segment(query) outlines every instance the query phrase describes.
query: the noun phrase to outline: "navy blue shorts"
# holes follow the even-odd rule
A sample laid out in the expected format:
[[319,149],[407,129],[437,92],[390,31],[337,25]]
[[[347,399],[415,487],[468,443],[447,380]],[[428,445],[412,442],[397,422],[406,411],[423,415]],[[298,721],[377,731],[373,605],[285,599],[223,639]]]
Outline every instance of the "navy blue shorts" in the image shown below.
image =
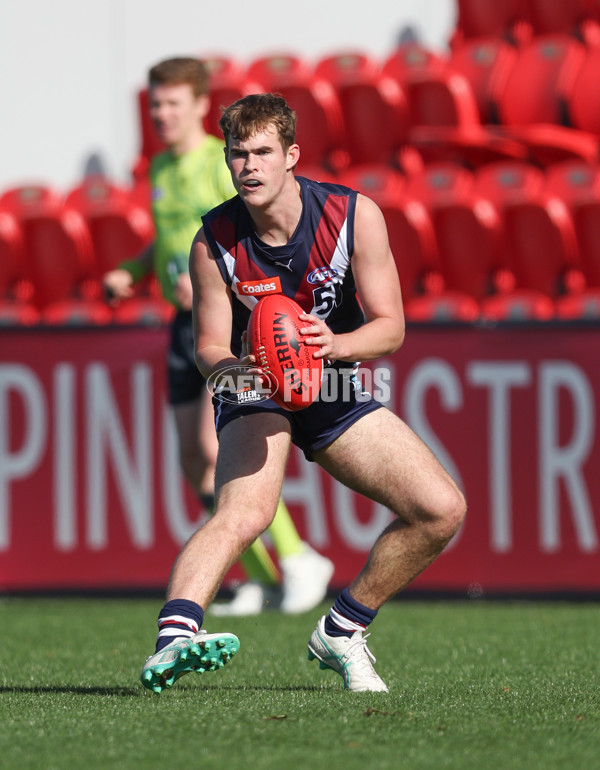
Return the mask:
[[270,400],[266,400],[250,405],[233,403],[213,397],[217,435],[229,422],[237,418],[259,413],[274,412],[282,415],[290,422],[292,442],[302,450],[307,460],[312,461],[314,452],[330,444],[363,416],[384,406],[364,390],[347,385],[353,379],[349,375],[352,365],[341,363],[327,369],[331,372],[334,368],[341,396],[335,400],[319,399],[305,409],[293,412],[283,409]]
[[192,315],[191,311],[178,311],[175,315],[171,325],[171,331],[170,344],[167,357],[168,401],[173,406],[191,402],[201,397],[207,382],[198,369],[194,357],[194,341]]

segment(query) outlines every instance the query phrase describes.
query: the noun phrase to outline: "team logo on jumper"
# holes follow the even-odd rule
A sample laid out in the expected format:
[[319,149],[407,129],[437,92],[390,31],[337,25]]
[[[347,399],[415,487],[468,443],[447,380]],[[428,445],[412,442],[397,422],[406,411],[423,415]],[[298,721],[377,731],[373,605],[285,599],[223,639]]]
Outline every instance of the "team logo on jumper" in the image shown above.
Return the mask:
[[251,281],[239,281],[235,286],[238,295],[251,296],[264,296],[270,294],[281,293],[281,282],[279,276]]
[[321,283],[325,282],[334,278],[339,272],[334,268],[328,267],[321,267],[314,270],[307,276],[307,280],[310,284]]

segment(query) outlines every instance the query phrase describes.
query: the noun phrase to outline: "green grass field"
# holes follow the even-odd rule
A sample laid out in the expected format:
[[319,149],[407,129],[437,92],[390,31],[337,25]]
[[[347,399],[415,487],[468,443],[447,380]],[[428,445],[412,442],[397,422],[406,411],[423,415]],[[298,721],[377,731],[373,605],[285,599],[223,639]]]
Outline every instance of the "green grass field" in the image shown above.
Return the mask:
[[[377,657],[377,669],[391,689],[389,694],[350,694],[342,689],[342,678],[306,660],[306,642],[320,613],[291,617],[274,613],[217,623],[219,629],[235,632],[241,638],[241,651],[222,672],[186,676],[159,697],[141,687],[138,677],[144,659],[153,649],[156,616],[162,600],[46,599],[8,598],[0,601],[0,768],[25,770],[187,768],[326,770],[378,768],[542,769],[589,770],[600,767],[599,608],[596,604],[448,602],[395,602],[383,609],[373,625],[370,647]],[[207,616],[206,628],[217,631],[216,621]]]

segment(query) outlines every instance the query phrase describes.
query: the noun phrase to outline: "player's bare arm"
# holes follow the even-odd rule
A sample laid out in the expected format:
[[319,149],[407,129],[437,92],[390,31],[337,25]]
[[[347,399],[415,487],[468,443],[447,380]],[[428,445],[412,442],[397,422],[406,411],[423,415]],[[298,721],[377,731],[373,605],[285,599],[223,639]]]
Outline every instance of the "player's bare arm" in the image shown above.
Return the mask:
[[230,343],[232,322],[231,301],[229,290],[224,282],[201,229],[195,238],[191,248],[189,269],[193,292],[193,319],[196,362],[203,376],[208,379],[212,373],[230,364],[240,363],[231,352]]
[[353,332],[335,335],[323,320],[311,314],[303,314],[302,319],[310,323],[301,330],[308,335],[307,341],[320,346],[320,352],[314,356],[344,361],[372,360],[396,351],[403,344],[405,327],[401,291],[397,271],[389,243],[384,217],[379,207],[370,199],[358,194],[355,221],[355,245],[352,260],[352,267],[358,293],[366,318],[366,324]]

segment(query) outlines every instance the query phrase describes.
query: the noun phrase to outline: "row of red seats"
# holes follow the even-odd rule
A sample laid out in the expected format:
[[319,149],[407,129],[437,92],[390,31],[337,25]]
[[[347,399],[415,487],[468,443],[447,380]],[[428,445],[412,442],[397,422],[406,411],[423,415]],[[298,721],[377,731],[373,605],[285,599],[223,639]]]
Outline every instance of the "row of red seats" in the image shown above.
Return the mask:
[[[422,153],[475,166],[496,157],[505,159],[476,170],[474,175],[447,164],[429,168],[433,184],[419,184],[415,198],[427,205],[419,214],[421,236],[412,243],[437,244],[427,269],[405,278],[420,281],[426,290],[407,303],[409,316],[427,319],[445,294],[448,316],[501,319],[598,318],[600,311],[600,254],[596,232],[600,211],[600,178],[598,169],[600,118],[596,96],[598,66],[600,62],[600,0],[503,0],[492,4],[485,0],[458,0],[458,18],[445,63],[435,62],[438,71],[422,71],[404,83],[414,128],[409,137]],[[400,218],[381,200],[385,216],[392,222]],[[410,183],[404,195],[411,199]],[[532,160],[538,167],[522,162]]]
[[154,229],[147,201],[138,192],[109,182],[101,178],[92,178],[75,188],[65,197],[47,186],[35,185],[10,189],[0,196],[0,323],[57,323],[162,322],[170,317],[171,308],[160,296],[155,282],[142,282],[134,299],[113,310],[102,295],[101,281],[103,274],[127,258],[135,255],[154,238]]
[[[247,93],[267,90],[281,92],[298,113],[298,139],[304,164],[336,171],[362,163],[384,163],[402,169],[407,161],[406,147],[411,148],[427,161],[450,160],[474,167],[498,159],[519,159],[545,164],[572,158],[595,162],[600,155],[600,99],[596,98],[600,57],[600,45],[587,45],[569,34],[538,35],[519,48],[499,36],[466,38],[447,54],[436,53],[417,43],[402,45],[381,62],[363,52],[349,51],[311,61],[289,52],[255,59],[246,66],[227,56],[203,56],[211,71],[212,108],[207,120],[207,130],[219,136],[218,121],[221,108]],[[139,178],[146,173],[148,160],[161,149],[148,116],[148,92],[144,89],[139,94],[141,150],[134,174]]]
[[[480,317],[598,317],[600,313],[600,166],[576,161],[561,162],[543,170],[531,164],[515,161],[500,161],[473,170],[448,162],[431,163],[408,176],[384,164],[355,166],[334,176],[318,170],[314,178],[346,184],[376,199],[384,214],[401,280],[409,319],[444,317],[471,320]],[[135,302],[124,303],[114,314],[101,297],[101,275],[150,242],[154,233],[147,203],[135,189],[130,191],[101,179],[93,179],[71,191],[64,199],[45,187],[28,187],[7,191],[0,198],[0,317],[7,321],[98,322],[168,319],[171,310],[158,296],[155,284],[142,287]]]
[[568,34],[584,39],[597,35],[600,24],[600,0],[517,0],[497,0],[493,2],[486,0],[457,0],[458,16],[455,30],[450,42],[453,47],[467,38],[486,36],[499,36],[517,43],[529,40],[533,35],[557,34]]
[[597,317],[600,309],[600,166],[576,161],[559,162],[543,171],[534,165],[516,161],[501,161],[480,167],[474,172],[446,161],[427,165],[423,172],[407,179],[386,166],[357,167],[341,175],[340,180],[376,199],[386,219],[409,315],[419,308],[428,315],[444,296],[448,302],[457,304],[458,314],[510,317],[513,312],[523,317],[548,318],[557,315],[563,318]]

